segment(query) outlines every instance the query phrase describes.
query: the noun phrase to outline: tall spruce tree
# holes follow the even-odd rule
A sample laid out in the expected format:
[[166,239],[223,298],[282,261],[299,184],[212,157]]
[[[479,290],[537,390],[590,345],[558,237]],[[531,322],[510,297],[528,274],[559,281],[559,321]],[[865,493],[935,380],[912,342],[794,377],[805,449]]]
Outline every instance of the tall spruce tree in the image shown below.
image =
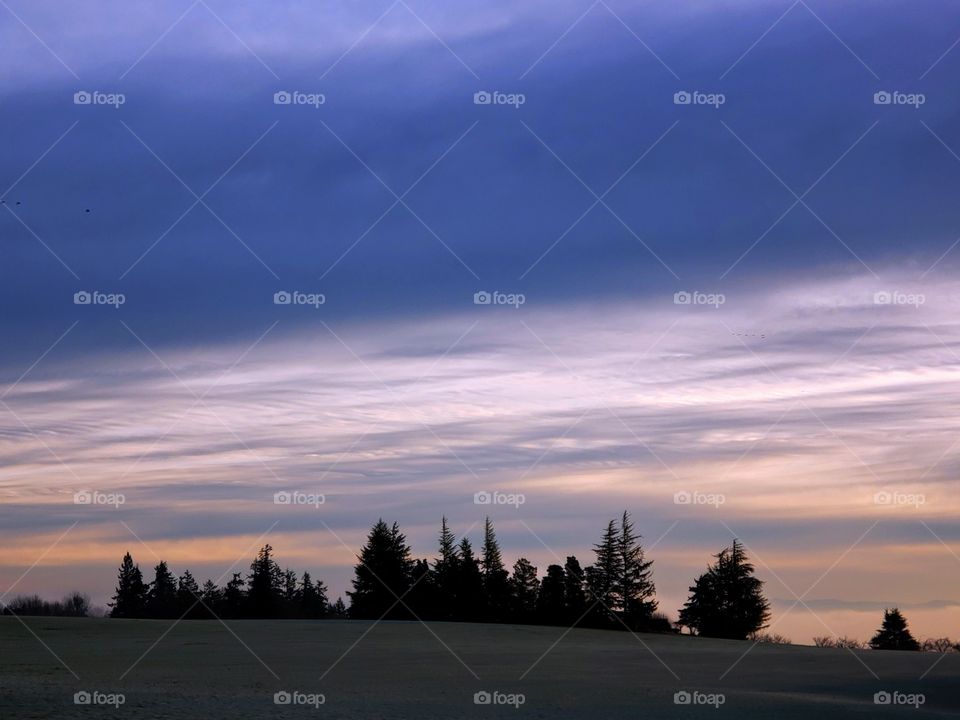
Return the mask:
[[508,618],[510,611],[510,594],[509,574],[504,566],[500,549],[491,520],[488,516],[485,521],[481,565],[484,593],[486,603],[485,620],[493,622],[502,622]]
[[139,566],[134,564],[131,554],[127,552],[124,556],[118,572],[118,581],[111,604],[111,617],[124,618],[136,618],[143,617],[145,610],[146,588]]
[[636,534],[628,512],[624,511],[621,520],[619,536],[617,540],[618,568],[620,574],[615,584],[615,593],[625,624],[635,630],[646,629],[653,614],[656,610],[655,588],[652,576],[652,560],[646,560],[640,541],[640,536]]
[[281,613],[282,601],[286,578],[283,572],[273,558],[273,547],[268,544],[263,546],[250,566],[250,572],[248,576],[247,605],[247,613],[249,617],[260,618],[269,618],[278,617]]
[[690,597],[680,612],[678,623],[703,636],[732,639],[743,639],[766,626],[770,616],[768,602],[762,594],[763,582],[753,575],[754,567],[748,560],[742,545],[735,538],[732,547],[723,549],[716,557],[718,561],[698,578],[690,589]]
[[205,609],[200,602],[201,597],[199,587],[191,572],[187,568],[178,580],[176,599],[177,611],[176,613],[178,617],[184,616],[190,619],[200,618],[205,616]]
[[457,545],[455,536],[449,528],[445,515],[442,519],[441,529],[439,537],[439,554],[434,563],[434,569],[433,578],[435,587],[436,613],[436,618],[446,620],[455,619],[458,593],[460,551]]
[[351,600],[350,617],[361,619],[375,619],[383,617],[390,619],[409,619],[411,615],[401,600],[411,585],[411,577],[414,564],[410,556],[410,549],[396,522],[390,528],[381,518],[371,530],[366,543],[359,554],[353,581],[353,590],[347,593]]
[[154,580],[150,583],[146,598],[146,609],[148,617],[157,618],[167,618],[178,617],[177,580],[169,569],[166,562],[161,560],[154,568]]
[[879,650],[893,650],[918,651],[922,648],[910,631],[906,619],[897,607],[885,610],[882,625],[870,642],[870,647]]
[[584,573],[578,560],[575,556],[568,556],[565,561],[564,572],[565,624],[572,624],[582,620],[587,608],[585,589]]
[[459,545],[459,560],[457,564],[455,607],[454,616],[457,621],[476,622],[484,619],[485,609],[483,579],[479,563],[474,555],[471,543],[467,537],[463,537]]

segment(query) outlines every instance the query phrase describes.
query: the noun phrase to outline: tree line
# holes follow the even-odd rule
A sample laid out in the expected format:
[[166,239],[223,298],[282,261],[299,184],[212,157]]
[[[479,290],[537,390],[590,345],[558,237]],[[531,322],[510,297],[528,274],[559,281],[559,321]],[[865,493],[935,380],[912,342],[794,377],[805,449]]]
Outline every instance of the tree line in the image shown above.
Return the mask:
[[[674,623],[658,609],[652,560],[648,559],[628,511],[619,517],[609,521],[593,548],[593,563],[584,567],[575,555],[568,556],[563,564],[549,564],[543,577],[529,560],[521,556],[508,571],[492,522],[487,517],[479,551],[466,536],[458,541],[443,517],[434,560],[416,559],[398,524],[378,520],[369,531],[354,568],[348,607],[341,598],[331,604],[325,583],[277,564],[269,543],[260,549],[246,574],[236,572],[223,587],[208,579],[201,586],[188,569],[177,578],[164,560],[157,563],[149,583],[128,551],[122,559],[109,615],[119,618],[341,618],[537,624],[657,632],[687,632],[707,637],[789,643],[789,639],[761,632],[770,620],[770,606],[743,545],[737,540],[721,550],[689,589],[689,596]],[[845,638],[814,638],[815,645],[835,647],[943,651],[959,648],[948,637],[918,642],[911,634],[900,610],[886,610],[881,628],[868,644]],[[58,603],[47,603],[36,597],[17,598],[4,606],[3,613],[43,615],[87,615],[90,602],[75,592]]]

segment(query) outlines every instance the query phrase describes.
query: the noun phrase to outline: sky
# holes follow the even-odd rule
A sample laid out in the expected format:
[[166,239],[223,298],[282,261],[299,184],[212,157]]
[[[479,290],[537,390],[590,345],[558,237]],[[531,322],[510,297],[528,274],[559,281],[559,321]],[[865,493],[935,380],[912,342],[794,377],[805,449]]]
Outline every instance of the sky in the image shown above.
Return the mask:
[[[734,535],[746,545],[774,606],[773,630],[807,643],[816,635],[870,636],[885,606],[900,605],[919,636],[960,635],[960,501],[957,496],[960,353],[958,246],[960,11],[954,3],[737,0],[642,5],[618,0],[275,2],[62,3],[2,0],[0,18],[0,487],[0,593],[85,591],[105,605],[125,550],[147,570],[160,559],[214,580],[246,568],[260,543],[271,542],[281,563],[323,577],[336,597],[347,590],[355,553],[377,517],[400,522],[418,557],[433,557],[441,516],[477,543],[485,514],[494,520],[507,560],[528,556],[541,570],[575,552],[585,565],[606,521],[628,508],[644,536],[663,610],[675,616],[693,579]],[[323,495],[317,505],[275,504],[275,492]],[[522,504],[476,504],[483,491],[522,497]]]

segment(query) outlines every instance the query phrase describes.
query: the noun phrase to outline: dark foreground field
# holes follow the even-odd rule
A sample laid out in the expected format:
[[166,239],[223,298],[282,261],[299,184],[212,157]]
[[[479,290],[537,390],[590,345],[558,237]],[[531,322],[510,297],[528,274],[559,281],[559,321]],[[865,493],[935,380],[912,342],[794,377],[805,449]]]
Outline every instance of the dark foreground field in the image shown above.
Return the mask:
[[[0,718],[285,718],[590,718],[815,718],[956,717],[960,710],[960,654],[947,655],[921,679],[940,656],[920,653],[867,652],[759,645],[740,659],[750,643],[652,635],[540,627],[451,624],[381,623],[334,621],[234,621],[227,627],[216,621],[182,621],[171,630],[169,621],[26,618],[30,631],[15,618],[0,618]],[[875,705],[874,694],[891,692],[892,705]],[[74,695],[90,692],[91,704],[75,704]],[[689,692],[690,704],[676,704],[677,692]]]

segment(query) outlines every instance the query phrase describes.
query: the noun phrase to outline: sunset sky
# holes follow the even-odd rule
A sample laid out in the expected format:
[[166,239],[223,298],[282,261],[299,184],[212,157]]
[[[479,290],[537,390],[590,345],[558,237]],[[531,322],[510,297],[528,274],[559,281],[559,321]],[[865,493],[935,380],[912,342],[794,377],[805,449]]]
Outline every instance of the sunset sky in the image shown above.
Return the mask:
[[[258,545],[271,542],[281,564],[322,577],[335,598],[347,589],[356,550],[377,517],[401,523],[417,557],[433,557],[441,515],[479,544],[484,515],[493,517],[508,562],[526,555],[541,571],[575,553],[586,566],[606,521],[628,508],[645,538],[662,609],[674,618],[694,577],[734,535],[744,541],[773,603],[773,630],[801,642],[829,633],[869,638],[886,606],[900,605],[918,637],[960,634],[960,275],[960,96],[960,9],[953,3],[736,0],[638,5],[624,0],[277,2],[270,5],[184,0],[153,4],[1,0],[0,10],[0,468],[0,594],[88,592],[98,605],[109,601],[121,555],[129,549],[148,575],[159,557],[204,579],[246,569]],[[320,507],[274,504],[281,490],[324,494]],[[521,506],[474,504],[482,490],[524,495]],[[121,506],[75,504],[82,491],[123,495]],[[478,92],[522,95],[522,104],[476,104]],[[521,295],[522,304],[474,304],[480,292]],[[323,304],[275,304],[282,292],[322,295]],[[122,305],[74,303],[82,292],[122,296]],[[723,97],[716,104],[676,104],[676,93]],[[276,104],[278,91],[324,101]],[[76,92],[102,99],[78,105]]]

